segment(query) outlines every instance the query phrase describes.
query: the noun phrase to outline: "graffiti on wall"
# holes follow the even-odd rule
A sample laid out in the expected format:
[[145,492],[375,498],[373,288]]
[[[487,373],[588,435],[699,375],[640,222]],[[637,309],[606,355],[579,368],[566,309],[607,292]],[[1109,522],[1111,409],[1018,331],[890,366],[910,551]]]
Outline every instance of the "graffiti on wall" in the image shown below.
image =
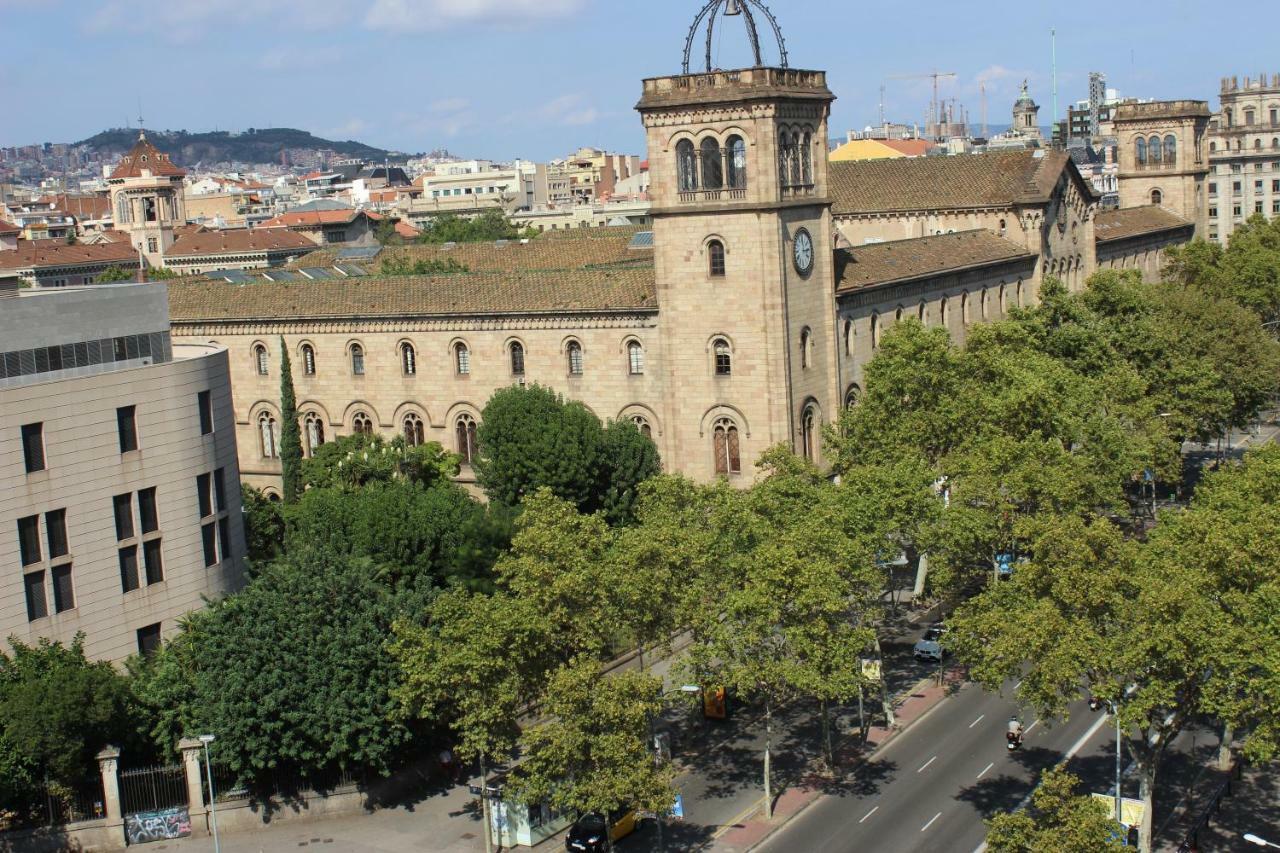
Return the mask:
[[172,808],[163,810],[130,814],[125,816],[125,827],[127,843],[131,845],[191,836],[192,830],[188,808]]

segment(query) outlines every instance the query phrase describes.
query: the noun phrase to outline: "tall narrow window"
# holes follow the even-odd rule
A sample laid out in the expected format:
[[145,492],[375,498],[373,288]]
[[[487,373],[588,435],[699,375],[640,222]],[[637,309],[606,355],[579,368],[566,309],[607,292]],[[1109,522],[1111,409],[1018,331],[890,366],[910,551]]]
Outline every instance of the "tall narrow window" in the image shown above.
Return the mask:
[[1145,138],[1140,138],[1135,141],[1135,154],[1137,165],[1145,165],[1147,162],[1147,144]]
[[939,306],[939,316],[940,322],[943,327],[948,327],[949,321],[949,303],[947,298],[945,296],[941,298]]
[[698,188],[697,155],[693,144],[689,139],[679,141],[676,147],[679,188],[681,192],[693,191]]
[[462,376],[469,375],[471,371],[470,353],[468,348],[465,343],[459,342],[454,346],[455,362],[455,366],[457,374]]
[[727,168],[726,181],[726,187],[733,189],[745,189],[747,185],[747,157],[746,146],[742,137],[734,135],[729,137],[726,143],[726,164]]
[[316,376],[316,364],[314,347],[309,344],[302,344],[301,351],[304,375],[309,376]]
[[922,300],[918,307],[918,320],[924,325],[928,326],[928,309],[926,301]]
[[844,404],[846,408],[856,405],[860,397],[860,390],[857,384],[851,384],[846,392]]
[[853,356],[854,328],[851,320],[845,319],[843,326],[843,343],[845,356]]
[[814,408],[810,406],[804,410],[801,420],[801,436],[802,452],[805,458],[810,461],[815,461],[815,446],[816,418]]
[[1162,163],[1162,149],[1160,137],[1154,136],[1148,140],[1147,150],[1148,160],[1153,165]]
[[360,411],[353,416],[353,433],[358,435],[373,436],[373,426],[371,418],[364,412]]
[[568,362],[569,375],[580,376],[584,373],[583,366],[583,353],[581,344],[576,341],[569,341],[566,347]]
[[632,341],[627,344],[629,371],[630,375],[642,375],[645,370],[644,350],[641,344],[637,341]]
[[48,548],[48,559],[55,560],[69,555],[69,545],[65,520],[66,516],[66,509],[59,509],[45,513],[46,540]]
[[782,186],[791,186],[794,182],[792,178],[793,168],[797,165],[795,162],[797,155],[789,132],[782,131],[779,138],[779,175]]
[[259,344],[254,346],[254,355],[256,368],[258,375],[263,376],[269,375],[269,365],[267,349],[264,345]]
[[51,573],[55,613],[61,613],[73,609],[75,605],[74,587],[72,579],[72,563],[66,563],[52,568]]
[[801,331],[799,343],[801,367],[805,369],[811,367],[811,345],[812,337],[810,329],[806,328]]
[[412,344],[404,341],[401,345],[401,351],[402,371],[405,376],[412,376],[416,375],[416,352]]
[[812,150],[811,135],[806,132],[800,142],[801,183],[806,186],[811,186],[814,182],[813,178],[812,159]]
[[144,565],[147,585],[158,584],[164,580],[162,553],[162,541],[159,537],[143,542],[143,549]]
[[524,347],[519,341],[510,343],[510,355],[511,371],[513,375],[522,376],[525,372],[525,366]]
[[135,544],[119,549],[118,555],[122,592],[127,593],[139,589],[140,581],[138,566],[138,549]]
[[961,296],[961,308],[962,322],[964,325],[968,325],[970,321],[968,292],[963,292]]
[[872,350],[877,349],[880,343],[880,322],[879,315],[873,313],[870,319],[870,335]]
[[1152,205],[1161,205],[1163,197],[1162,192],[1158,189],[1152,189],[1150,198]]
[[403,428],[406,444],[410,447],[416,447],[425,444],[424,425],[420,417],[413,413],[409,413],[404,417]]
[[741,474],[741,464],[738,427],[730,420],[725,418],[717,421],[714,426],[713,437],[716,473],[720,475]]
[[718,142],[714,138],[708,137],[703,140],[700,146],[702,185],[704,189],[712,190],[722,188],[724,184],[724,169],[722,152]]
[[314,456],[317,451],[325,442],[324,424],[321,416],[317,413],[312,412],[305,415],[304,424],[307,441],[308,456]]
[[113,508],[117,540],[124,540],[133,538],[134,532],[132,493],[127,493],[122,495],[118,495],[113,498]]
[[731,349],[727,341],[721,338],[714,340],[713,346],[715,365],[715,375],[720,376],[730,376],[732,373],[732,356]]
[[199,513],[199,518],[203,518],[213,515],[212,476],[208,473],[197,475],[197,490]]
[[1177,143],[1176,138],[1172,133],[1164,137],[1163,152],[1163,158],[1165,163],[1171,165],[1175,164],[1176,158]]
[[19,541],[20,561],[23,566],[32,565],[42,561],[39,532],[39,515],[28,516],[17,520]]
[[28,474],[44,470],[46,466],[45,451],[43,440],[43,423],[38,423],[22,425],[21,430],[25,469]]
[[23,578],[27,609],[28,621],[32,622],[48,616],[48,610],[45,586],[45,574],[42,570],[25,574]]
[[352,344],[350,350],[352,370],[353,375],[358,376],[363,376],[365,372],[364,350],[360,344]]
[[210,435],[214,430],[214,424],[211,391],[207,390],[198,392],[198,397],[197,402],[198,406],[200,429],[201,435]]
[[476,457],[477,447],[477,430],[475,420],[469,415],[464,414],[458,417],[455,425],[457,454],[461,457],[464,464],[472,464]]
[[131,406],[117,408],[117,418],[119,449],[121,454],[132,452],[138,449],[136,422],[136,406]]
[[984,322],[988,317],[988,292],[986,286],[981,290],[980,297],[980,317]]
[[159,527],[158,518],[158,504],[156,487],[140,490],[137,494],[138,498],[139,516],[141,531],[144,535],[158,531]]
[[723,243],[717,240],[713,240],[708,243],[709,274],[714,277],[722,277],[726,275],[725,252]]
[[259,415],[258,424],[261,454],[264,459],[272,459],[277,458],[278,452],[276,438],[276,422],[273,416],[268,412],[264,412]]

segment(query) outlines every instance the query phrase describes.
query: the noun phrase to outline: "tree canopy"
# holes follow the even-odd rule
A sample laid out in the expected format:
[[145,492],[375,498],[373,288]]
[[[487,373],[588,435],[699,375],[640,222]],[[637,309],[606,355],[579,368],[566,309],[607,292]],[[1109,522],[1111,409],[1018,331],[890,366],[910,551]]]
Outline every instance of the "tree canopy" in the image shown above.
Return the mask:
[[427,221],[418,239],[420,243],[435,244],[449,242],[462,243],[524,238],[531,239],[538,233],[532,229],[519,230],[501,210],[493,209],[469,219],[453,214],[442,214]]
[[1001,814],[988,821],[987,850],[991,853],[1102,853],[1127,849],[1115,835],[1117,827],[1112,810],[1088,796],[1078,794],[1080,780],[1060,766],[1045,772],[1031,798],[1030,807],[1027,811]]

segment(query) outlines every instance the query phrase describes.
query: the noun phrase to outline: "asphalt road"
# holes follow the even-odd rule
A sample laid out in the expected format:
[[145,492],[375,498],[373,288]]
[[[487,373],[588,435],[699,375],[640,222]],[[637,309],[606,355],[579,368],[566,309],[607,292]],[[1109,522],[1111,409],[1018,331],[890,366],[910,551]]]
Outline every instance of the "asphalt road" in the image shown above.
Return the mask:
[[922,853],[929,851],[969,853],[981,847],[985,838],[984,816],[1016,807],[1030,792],[1040,772],[1069,754],[1084,753],[1096,758],[1106,753],[1114,743],[1105,715],[1090,713],[1085,702],[1073,707],[1070,721],[1053,727],[1031,720],[1023,748],[1010,754],[1003,735],[1015,706],[1004,696],[988,694],[968,684],[891,743],[864,768],[846,794],[822,798],[758,849],[772,853],[874,850],[878,853]]

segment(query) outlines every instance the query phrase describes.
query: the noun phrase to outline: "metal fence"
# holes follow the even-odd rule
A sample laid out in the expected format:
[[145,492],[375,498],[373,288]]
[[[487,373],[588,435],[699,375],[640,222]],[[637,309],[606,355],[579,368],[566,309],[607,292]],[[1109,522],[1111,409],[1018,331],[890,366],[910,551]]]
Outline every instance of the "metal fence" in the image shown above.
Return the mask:
[[97,778],[72,789],[43,785],[22,803],[9,804],[9,808],[0,808],[0,830],[58,826],[80,821],[105,818],[105,799],[101,778]]
[[[347,786],[364,784],[368,774],[362,769],[349,769],[316,776],[305,776],[284,771],[274,771],[255,778],[251,784],[245,782],[229,765],[213,761],[212,772],[216,803],[245,799],[291,798],[313,792],[327,792]],[[201,763],[203,799],[206,806],[210,802],[208,772],[202,759]]]
[[188,806],[188,797],[185,770],[180,764],[121,771],[118,776],[122,811],[125,815],[141,812],[149,812]]

